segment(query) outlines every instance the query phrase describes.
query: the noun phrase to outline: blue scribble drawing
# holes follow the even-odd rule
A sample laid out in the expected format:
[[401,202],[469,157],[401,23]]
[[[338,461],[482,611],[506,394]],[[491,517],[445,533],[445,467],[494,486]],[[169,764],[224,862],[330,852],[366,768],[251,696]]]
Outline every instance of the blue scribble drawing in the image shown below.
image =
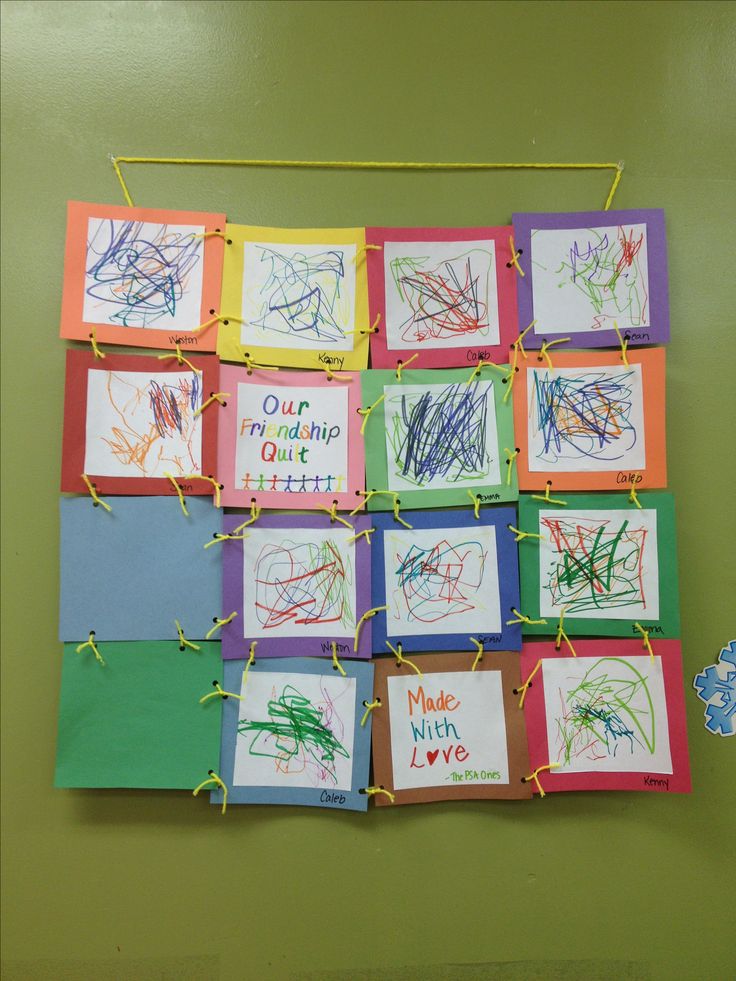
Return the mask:
[[104,314],[106,321],[120,326],[142,328],[155,326],[162,318],[173,319],[189,286],[192,273],[201,261],[202,241],[191,232],[183,233],[165,225],[109,219],[100,221],[93,232],[94,224],[90,221],[90,236],[87,246],[85,317],[91,320],[98,319],[89,312],[99,308]]
[[404,609],[409,620],[432,623],[476,610],[483,605],[480,591],[484,576],[487,553],[479,541],[469,540],[452,545],[445,538],[427,549],[412,543],[406,551],[395,554],[395,584],[391,584],[394,602]]
[[705,717],[705,726],[710,732],[724,736],[732,736],[736,731],[736,641],[732,641],[720,651],[718,662],[707,667],[694,678],[693,686],[699,698],[706,704]]
[[489,395],[493,388],[486,384],[471,385],[461,382],[439,389],[434,385],[420,393],[395,395],[387,397],[387,407],[395,409],[387,431],[388,463],[396,475],[420,488],[439,478],[445,483],[458,484],[484,481],[489,475],[491,462],[487,447]]
[[643,751],[653,755],[656,747],[656,720],[654,703],[649,690],[648,678],[634,666],[619,658],[608,657],[599,659],[585,674],[579,684],[565,692],[560,690],[561,712],[557,719],[557,759],[565,765],[580,759],[594,761]]
[[634,420],[635,405],[633,381],[634,371],[611,374],[601,371],[591,371],[572,377],[550,372],[534,372],[534,385],[531,408],[536,429],[541,434],[543,458],[550,462],[565,460],[581,461],[587,458],[615,463],[635,448],[639,437]]
[[346,272],[343,250],[336,249],[308,254],[304,251],[280,251],[277,247],[256,246],[260,256],[258,261],[266,265],[266,273],[257,299],[258,313],[248,321],[265,331],[285,335],[295,340],[303,340],[324,345],[344,340],[348,324],[343,310]]

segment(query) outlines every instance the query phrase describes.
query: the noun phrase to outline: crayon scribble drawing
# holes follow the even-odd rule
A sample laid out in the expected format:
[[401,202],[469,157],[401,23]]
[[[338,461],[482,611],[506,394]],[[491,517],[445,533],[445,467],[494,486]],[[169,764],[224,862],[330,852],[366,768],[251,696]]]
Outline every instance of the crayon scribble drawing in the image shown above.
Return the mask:
[[385,386],[385,410],[386,442],[389,490],[397,490],[426,488],[441,489],[478,485],[494,485],[500,483],[498,439],[492,381],[479,381],[469,385],[465,383]]
[[163,477],[167,472],[175,475],[202,472],[202,439],[201,416],[194,416],[202,401],[201,378],[195,371],[149,373],[93,369],[88,371],[85,456],[84,472],[101,476],[140,477]]
[[355,718],[356,680],[350,677],[276,672],[254,670],[249,673],[247,688],[243,685],[244,700],[240,701],[233,782],[240,786],[268,786],[286,789],[302,787],[350,790],[352,785],[353,745]]
[[263,529],[251,528],[244,542],[244,607],[243,628],[245,637],[328,637],[354,634],[356,625],[355,543],[347,541],[352,535],[350,529]]
[[657,512],[653,509],[582,510],[566,513],[559,511],[539,511],[540,533],[544,536],[540,544],[540,615],[555,618],[563,611],[570,617],[591,619],[656,620],[659,615],[659,587],[657,536]]
[[351,333],[355,328],[356,278],[356,245],[304,245],[245,242],[244,261],[241,343],[283,348],[352,350],[354,338]]
[[604,471],[630,469],[639,470],[646,466],[642,380],[641,366],[632,364],[627,368],[556,368],[552,370],[527,368],[528,409],[529,470],[533,472],[555,471]]
[[387,345],[389,349],[444,348],[483,344],[494,345],[499,344],[499,320],[494,241],[434,242],[385,242],[384,250],[385,298]]
[[205,232],[203,227],[90,218],[88,224],[84,306],[83,316],[86,322],[137,328],[191,330],[200,324],[203,272],[203,239],[195,237]]
[[441,528],[387,531],[384,535],[384,570],[385,574],[388,635],[500,633],[502,629],[501,620],[495,528],[483,525],[476,528]]
[[543,660],[544,695],[550,760],[561,763],[559,772],[572,771],[655,772],[672,773],[672,766],[669,743],[665,690],[660,656],[652,662],[647,655],[639,657],[580,657],[573,662],[568,658],[552,658]]
[[645,224],[581,229],[532,230],[531,242],[533,274],[532,284],[537,333],[591,332],[602,329],[611,329],[615,321],[621,331],[650,327],[648,263],[647,258],[647,228]]

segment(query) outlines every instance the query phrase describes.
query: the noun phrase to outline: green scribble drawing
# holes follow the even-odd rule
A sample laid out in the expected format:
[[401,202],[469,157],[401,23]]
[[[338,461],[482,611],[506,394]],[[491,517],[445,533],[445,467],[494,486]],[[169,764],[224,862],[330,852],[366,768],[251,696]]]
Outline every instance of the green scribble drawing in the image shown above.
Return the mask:
[[285,774],[308,771],[317,783],[322,780],[337,781],[335,763],[338,756],[349,760],[350,754],[335,735],[333,729],[338,727],[339,721],[333,701],[323,688],[326,704],[323,710],[316,707],[292,685],[285,685],[280,695],[268,701],[269,721],[242,720],[238,726],[238,733],[243,736],[253,735],[248,747],[248,755],[272,758],[278,771]]
[[627,753],[632,754],[638,749],[654,754],[656,745],[655,733],[656,725],[655,710],[647,682],[647,677],[629,663],[619,658],[602,658],[591,667],[577,686],[566,693],[559,692],[563,710],[557,721],[558,745],[558,760],[568,765],[581,758],[591,761],[599,760]]

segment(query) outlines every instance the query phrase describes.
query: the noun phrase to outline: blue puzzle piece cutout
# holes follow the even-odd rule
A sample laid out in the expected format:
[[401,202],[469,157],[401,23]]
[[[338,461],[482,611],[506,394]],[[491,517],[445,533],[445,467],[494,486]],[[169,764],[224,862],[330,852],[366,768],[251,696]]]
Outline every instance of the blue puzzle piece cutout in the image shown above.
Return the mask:
[[732,642],[721,650],[718,662],[708,666],[693,679],[693,686],[699,698],[706,704],[705,717],[705,726],[710,732],[724,736],[734,735],[736,731],[736,640]]

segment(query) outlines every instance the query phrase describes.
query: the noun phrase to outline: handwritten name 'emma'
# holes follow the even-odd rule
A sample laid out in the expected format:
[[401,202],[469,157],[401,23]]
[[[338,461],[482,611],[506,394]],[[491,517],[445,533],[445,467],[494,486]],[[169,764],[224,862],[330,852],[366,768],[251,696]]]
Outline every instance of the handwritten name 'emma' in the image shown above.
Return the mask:
[[[424,687],[420,685],[416,691],[407,691],[409,720],[414,743],[409,767],[419,769],[432,766],[441,756],[448,765],[451,760],[461,763],[468,759],[469,753],[459,742],[460,737],[456,725],[448,718],[448,714],[457,711],[461,704],[460,700],[452,693],[441,690],[437,697],[425,695]],[[427,741],[433,742],[446,739],[455,740],[445,747],[425,750],[422,756],[421,744]],[[434,713],[442,713],[442,718],[437,717]]]
[[[304,443],[320,441],[327,445],[341,434],[341,427],[336,424],[330,425],[325,421],[306,420],[301,415],[311,407],[309,401],[282,400],[270,393],[263,398],[262,410],[265,417],[296,417],[291,421],[286,423],[266,418],[259,421],[248,417],[243,418],[240,423],[239,432],[241,437],[250,437],[264,440],[260,448],[261,459],[265,462],[298,462],[304,464],[308,462],[309,447]],[[275,440],[287,440],[292,441],[290,445],[279,445]]]

